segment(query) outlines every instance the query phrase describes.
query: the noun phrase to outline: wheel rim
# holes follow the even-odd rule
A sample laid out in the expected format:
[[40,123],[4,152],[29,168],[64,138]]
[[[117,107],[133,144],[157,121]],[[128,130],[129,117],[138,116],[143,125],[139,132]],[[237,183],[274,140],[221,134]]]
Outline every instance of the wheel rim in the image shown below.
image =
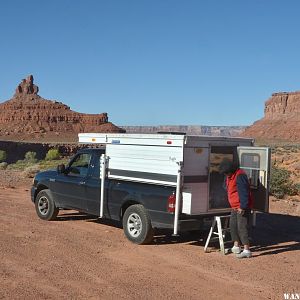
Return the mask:
[[49,199],[48,201],[47,197],[43,196],[38,200],[38,208],[39,212],[43,215],[46,215],[48,213],[49,209]]
[[131,213],[133,214],[130,214],[127,221],[127,225],[128,233],[134,238],[136,238],[141,234],[142,230],[142,221],[139,215],[135,213]]

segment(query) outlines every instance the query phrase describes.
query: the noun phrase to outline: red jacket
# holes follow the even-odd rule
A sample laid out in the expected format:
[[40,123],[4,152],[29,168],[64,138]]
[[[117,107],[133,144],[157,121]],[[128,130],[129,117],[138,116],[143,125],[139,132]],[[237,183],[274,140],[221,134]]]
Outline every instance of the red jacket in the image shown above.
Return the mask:
[[250,190],[250,185],[246,174],[243,170],[239,169],[235,172],[235,173],[230,176],[227,176],[226,181],[227,192],[228,196],[228,200],[230,204],[231,208],[235,209],[239,208],[244,209],[250,208],[250,210],[253,206],[253,199]]

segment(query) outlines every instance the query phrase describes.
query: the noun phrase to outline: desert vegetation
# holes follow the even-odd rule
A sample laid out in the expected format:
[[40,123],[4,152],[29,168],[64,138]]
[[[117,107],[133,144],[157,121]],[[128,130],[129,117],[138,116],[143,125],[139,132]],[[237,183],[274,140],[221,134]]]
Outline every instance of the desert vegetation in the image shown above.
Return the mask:
[[47,153],[45,159],[45,160],[50,161],[56,160],[60,159],[60,154],[58,149],[50,149]]
[[57,149],[50,149],[47,153],[44,159],[40,160],[36,159],[37,155],[36,152],[29,151],[25,155],[23,160],[19,160],[15,163],[11,164],[7,164],[6,162],[0,162],[0,169],[4,169],[22,171],[25,177],[33,177],[37,172],[48,169],[55,168],[59,164],[63,163],[67,163],[68,158],[62,157]]
[[2,170],[6,169],[8,164],[7,165],[6,158],[7,160],[7,155],[6,151],[2,150],[0,150],[0,170]]
[[271,172],[270,193],[277,198],[280,199],[284,198],[285,195],[292,196],[298,195],[300,186],[299,185],[294,183],[291,179],[291,171],[288,170],[283,168],[277,167],[277,166],[273,164],[272,167]]
[[2,150],[0,150],[0,163],[5,162],[7,158],[7,154],[6,151]]
[[300,196],[300,145],[282,145],[280,146],[272,146],[272,163],[271,174],[270,191],[272,195],[279,199],[281,199],[287,196]]

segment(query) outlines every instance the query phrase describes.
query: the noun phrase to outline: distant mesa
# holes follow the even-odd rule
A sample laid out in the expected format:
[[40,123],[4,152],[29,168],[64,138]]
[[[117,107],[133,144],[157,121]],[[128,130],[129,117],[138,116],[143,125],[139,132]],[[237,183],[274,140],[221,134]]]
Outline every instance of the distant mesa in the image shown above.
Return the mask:
[[58,101],[45,99],[38,95],[39,91],[39,87],[35,85],[33,76],[29,75],[25,80],[24,78],[17,87],[13,98],[0,104],[0,139],[22,140],[39,139],[47,141],[76,141],[78,132],[125,132],[125,130],[109,122],[107,113],[93,114],[89,114],[79,113],[71,110],[70,107]]
[[253,125],[248,127],[243,134],[243,136],[249,136],[254,137],[258,140],[292,142],[300,142],[300,91],[296,91],[294,92],[285,92],[275,93],[265,102],[264,117],[260,120],[256,121]]
[[123,126],[121,127],[127,131],[125,132],[132,133],[146,133],[169,132],[180,132],[185,133],[189,135],[198,135],[215,136],[232,137],[236,137],[240,136],[243,131],[245,130],[246,126],[216,126],[194,125],[160,125],[158,126]]

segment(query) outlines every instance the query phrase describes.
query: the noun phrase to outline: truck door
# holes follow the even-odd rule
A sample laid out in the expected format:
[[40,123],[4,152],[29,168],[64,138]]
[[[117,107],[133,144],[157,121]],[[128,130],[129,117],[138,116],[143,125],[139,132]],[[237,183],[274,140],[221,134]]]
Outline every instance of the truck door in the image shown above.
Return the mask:
[[269,194],[270,172],[270,163],[271,155],[270,148],[262,147],[237,147],[237,149],[239,160],[240,168],[244,170],[247,174],[250,182],[251,190],[254,200],[254,210],[265,212],[269,212]]
[[100,153],[94,153],[93,156],[90,166],[90,168],[88,176],[86,180],[85,191],[85,210],[89,213],[95,215],[99,215],[100,213],[100,193],[101,189],[100,168],[100,157],[103,152],[104,154],[104,151]]
[[66,173],[62,174],[58,174],[55,181],[52,185],[51,189],[55,197],[58,201],[62,207],[70,208],[79,209],[81,210],[85,208],[85,186],[87,178],[91,157],[91,153],[81,153],[76,155],[67,168]]

